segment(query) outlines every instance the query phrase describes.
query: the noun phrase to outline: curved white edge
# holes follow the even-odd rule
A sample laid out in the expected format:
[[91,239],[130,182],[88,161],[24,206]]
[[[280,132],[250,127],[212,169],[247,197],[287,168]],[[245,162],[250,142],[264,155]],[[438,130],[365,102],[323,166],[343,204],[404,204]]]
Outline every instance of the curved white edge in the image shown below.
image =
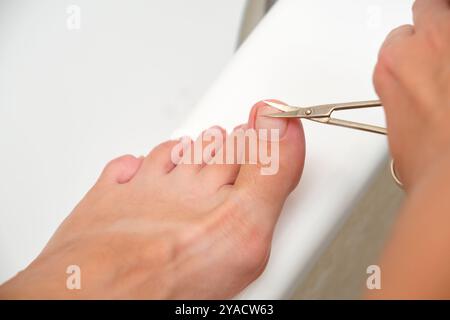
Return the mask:
[[[197,134],[203,129],[218,123],[229,129],[240,123],[246,122],[249,109],[256,101],[269,98],[275,98],[294,104],[313,104],[376,99],[372,84],[372,73],[378,51],[387,33],[396,26],[411,22],[411,6],[413,1],[370,0],[281,0],[262,21],[209,90],[177,134]],[[307,145],[306,165],[300,184],[287,201],[275,232],[270,260],[264,273],[236,298],[247,299],[271,299],[286,298],[308,270],[345,219],[353,204],[387,155],[387,139],[383,136],[304,121]],[[376,124],[384,124],[384,116],[381,110],[366,110],[362,112],[347,112],[348,117]]]

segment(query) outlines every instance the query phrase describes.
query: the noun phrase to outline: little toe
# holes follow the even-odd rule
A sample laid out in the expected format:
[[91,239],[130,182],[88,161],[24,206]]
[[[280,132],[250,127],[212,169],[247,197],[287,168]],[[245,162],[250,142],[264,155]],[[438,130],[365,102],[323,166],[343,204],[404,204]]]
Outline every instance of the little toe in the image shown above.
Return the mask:
[[128,182],[135,176],[142,164],[143,158],[137,158],[131,155],[124,155],[109,162],[105,167],[99,179],[98,183],[115,184],[123,184]]

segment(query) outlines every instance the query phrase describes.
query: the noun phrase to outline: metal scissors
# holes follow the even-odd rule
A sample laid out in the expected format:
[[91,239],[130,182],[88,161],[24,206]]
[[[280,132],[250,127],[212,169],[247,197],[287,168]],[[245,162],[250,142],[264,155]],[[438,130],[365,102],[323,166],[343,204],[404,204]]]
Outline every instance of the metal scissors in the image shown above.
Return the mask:
[[282,113],[276,113],[264,115],[268,117],[281,118],[302,118],[326,124],[335,125],[360,130],[387,135],[387,128],[361,123],[340,119],[332,118],[331,116],[334,111],[341,110],[375,107],[382,107],[381,101],[377,100],[373,100],[371,101],[365,101],[329,104],[305,107],[296,107],[268,101],[264,101],[266,104],[284,112]]
[[[340,126],[365,131],[387,135],[387,129],[382,127],[335,118],[330,117],[334,111],[343,110],[376,107],[381,107],[382,105],[381,101],[377,100],[373,100],[371,101],[363,101],[342,103],[330,104],[302,107],[298,107],[267,101],[263,101],[268,105],[284,112],[281,113],[275,113],[264,115],[268,117],[279,118],[301,118],[326,124]],[[393,159],[390,166],[392,176],[395,182],[401,187],[403,187],[403,185],[396,173]]]

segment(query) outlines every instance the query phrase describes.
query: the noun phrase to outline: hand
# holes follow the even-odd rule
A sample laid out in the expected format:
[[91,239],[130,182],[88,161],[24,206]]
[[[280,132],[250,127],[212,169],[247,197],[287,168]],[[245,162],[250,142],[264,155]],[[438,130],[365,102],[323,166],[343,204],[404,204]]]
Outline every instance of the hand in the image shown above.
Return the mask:
[[447,165],[450,151],[450,2],[446,0],[417,0],[413,6],[414,25],[401,26],[390,33],[382,47],[374,75],[374,82],[376,90],[385,107],[390,147],[392,155],[395,160],[396,170],[407,190],[413,187],[416,183],[427,175],[428,171],[440,163]]

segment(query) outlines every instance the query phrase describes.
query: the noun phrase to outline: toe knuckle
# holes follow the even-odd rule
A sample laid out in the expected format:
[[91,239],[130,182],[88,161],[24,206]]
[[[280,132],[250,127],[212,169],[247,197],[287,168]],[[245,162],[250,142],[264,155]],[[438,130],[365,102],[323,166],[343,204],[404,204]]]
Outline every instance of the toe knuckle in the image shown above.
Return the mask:
[[270,247],[270,240],[271,236],[269,232],[261,224],[245,221],[246,224],[241,231],[238,239],[238,243],[237,245],[242,254],[242,265],[248,269],[252,270],[260,268],[262,264],[264,264],[267,257],[268,251]]
[[268,242],[254,241],[250,241],[243,242],[238,250],[239,254],[234,256],[237,258],[234,261],[236,269],[236,273],[249,280],[252,281],[258,277],[264,270],[267,264],[270,252],[270,246]]
[[435,51],[441,51],[444,47],[448,45],[448,40],[449,30],[448,32],[449,27],[447,22],[443,22],[437,21],[439,22],[429,24],[425,36],[426,40],[430,48]]
[[413,63],[413,57],[411,56],[411,52],[417,51],[418,43],[409,39],[402,42],[390,45],[383,47],[379,52],[375,77],[379,77],[381,78],[385,75],[389,75],[395,78],[400,79],[404,78],[409,75],[405,74],[405,70],[409,69],[404,67]]
[[386,73],[390,72],[394,72],[396,68],[396,62],[398,55],[398,49],[397,49],[392,46],[388,46],[390,47],[383,47],[380,51],[378,57],[377,65],[375,74],[377,77],[382,76]]
[[249,241],[245,246],[245,250],[247,253],[247,264],[250,268],[255,269],[260,269],[264,265],[265,265],[267,260],[270,249],[270,241],[264,240],[260,238],[255,241]]
[[249,209],[239,201],[228,201],[225,210],[227,212],[225,220],[223,224],[229,224],[233,231],[233,235],[236,251],[237,252],[236,261],[240,269],[253,272],[265,265],[270,247],[271,237],[271,232],[266,223],[262,219],[258,220],[254,218]]
[[417,15],[421,10],[423,7],[424,1],[429,1],[427,0],[418,0],[414,1],[414,2],[412,6],[412,9],[413,13]]
[[270,243],[267,241],[261,241],[261,237],[257,237],[251,238],[247,237],[246,240],[235,243],[233,251],[233,261],[234,269],[237,274],[243,275],[247,275],[250,277],[256,277],[263,271],[268,259],[269,254],[270,250]]

